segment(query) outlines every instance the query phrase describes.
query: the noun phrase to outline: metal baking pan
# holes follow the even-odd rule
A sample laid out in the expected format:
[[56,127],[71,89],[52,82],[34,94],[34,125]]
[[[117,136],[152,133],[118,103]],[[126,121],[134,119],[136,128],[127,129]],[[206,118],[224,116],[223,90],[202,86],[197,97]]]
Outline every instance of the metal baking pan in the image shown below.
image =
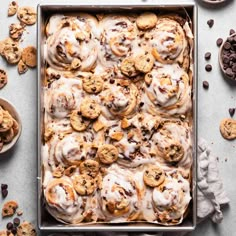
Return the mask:
[[[197,164],[196,160],[197,146],[197,71],[197,10],[195,3],[179,3],[173,4],[165,3],[164,5],[157,2],[156,4],[150,3],[142,3],[137,1],[137,4],[131,5],[121,5],[117,4],[107,5],[99,5],[94,0],[94,5],[87,5],[86,3],[74,4],[51,4],[43,3],[38,5],[38,26],[37,30],[38,48],[38,195],[37,199],[38,213],[38,226],[40,230],[51,232],[70,232],[93,231],[140,231],[144,232],[165,231],[190,231],[195,229],[197,216],[196,197],[196,174]],[[123,12],[124,13],[150,11],[160,11],[158,10],[172,12],[176,13],[186,11],[192,22],[194,38],[193,59],[193,151],[192,184],[192,200],[189,207],[189,211],[188,215],[180,225],[174,226],[163,226],[142,222],[144,223],[102,224],[94,224],[78,226],[74,225],[65,225],[55,220],[48,214],[43,205],[42,196],[42,189],[41,150],[41,141],[43,114],[43,102],[41,88],[42,79],[44,78],[45,60],[43,47],[45,39],[45,26],[49,16],[55,13],[85,12],[96,13]]]

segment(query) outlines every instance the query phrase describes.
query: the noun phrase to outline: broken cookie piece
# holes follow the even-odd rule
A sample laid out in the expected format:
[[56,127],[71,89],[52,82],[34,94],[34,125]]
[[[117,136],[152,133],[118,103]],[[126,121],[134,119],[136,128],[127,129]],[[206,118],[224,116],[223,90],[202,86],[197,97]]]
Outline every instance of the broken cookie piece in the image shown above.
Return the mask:
[[14,40],[15,40],[19,41],[21,38],[25,29],[25,25],[21,23],[14,23],[10,25],[9,28],[9,36]]
[[16,210],[18,207],[18,203],[15,201],[10,201],[6,202],[3,206],[2,211],[2,217],[14,216],[13,215],[15,214]]
[[9,3],[8,12],[8,16],[12,16],[16,14],[18,7],[18,3],[15,1],[13,1]]
[[23,74],[27,72],[28,70],[28,68],[26,64],[21,60],[20,60],[18,64],[18,72],[19,74]]

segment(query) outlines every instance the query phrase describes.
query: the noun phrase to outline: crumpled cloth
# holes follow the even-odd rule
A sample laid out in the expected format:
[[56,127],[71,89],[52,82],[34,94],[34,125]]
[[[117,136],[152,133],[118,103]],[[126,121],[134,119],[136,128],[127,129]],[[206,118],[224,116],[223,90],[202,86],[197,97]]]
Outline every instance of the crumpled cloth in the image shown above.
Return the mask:
[[[212,221],[216,223],[220,223],[223,219],[223,215],[221,210],[221,206],[229,203],[229,199],[223,187],[222,179],[221,180],[217,163],[217,158],[212,152],[208,144],[204,139],[200,139],[198,142],[197,156],[198,160],[197,177],[197,210],[198,222],[199,222],[211,216]],[[172,236],[170,235],[178,236],[182,236],[186,234],[186,232],[170,233],[168,232],[164,233],[160,232],[156,233],[138,233],[134,232],[130,233],[122,232],[88,232],[90,233],[68,234],[54,234],[50,236],[66,235],[87,236]]]

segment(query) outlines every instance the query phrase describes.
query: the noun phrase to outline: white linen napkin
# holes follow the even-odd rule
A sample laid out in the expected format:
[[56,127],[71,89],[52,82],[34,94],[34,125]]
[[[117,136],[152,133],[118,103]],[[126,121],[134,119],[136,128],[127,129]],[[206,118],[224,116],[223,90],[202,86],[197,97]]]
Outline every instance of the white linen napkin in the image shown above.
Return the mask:
[[[197,181],[197,209],[198,223],[206,218],[211,217],[212,221],[216,223],[220,223],[223,219],[223,215],[221,210],[221,206],[230,202],[224,190],[222,181],[220,177],[217,162],[216,156],[212,153],[210,147],[204,139],[200,139],[198,142],[198,158]],[[162,232],[146,234],[147,233],[140,233],[110,232],[95,232],[93,233],[89,233],[71,234],[78,236],[170,236],[174,234],[172,233],[162,233]],[[186,231],[181,233],[174,233],[175,236],[182,236],[186,234]],[[53,236],[62,235],[68,235],[66,234],[53,234]]]

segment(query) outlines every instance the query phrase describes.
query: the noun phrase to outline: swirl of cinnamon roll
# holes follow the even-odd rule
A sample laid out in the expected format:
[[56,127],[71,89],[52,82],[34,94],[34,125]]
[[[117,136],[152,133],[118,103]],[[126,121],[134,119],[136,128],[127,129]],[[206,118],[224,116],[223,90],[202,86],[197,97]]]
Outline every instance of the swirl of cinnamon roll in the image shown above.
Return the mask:
[[99,26],[101,31],[100,45],[101,45],[99,54],[98,54],[100,62],[107,68],[112,67],[120,62],[121,62],[122,58],[126,57],[132,54],[133,45],[137,42],[135,41],[137,33],[137,29],[135,25],[133,17],[129,17],[120,15],[107,15],[99,22]]
[[101,92],[100,97],[103,106],[102,108],[102,112],[105,117],[109,119],[113,119],[119,117],[123,117],[132,115],[135,112],[137,104],[139,97],[139,93],[137,88],[135,84],[127,80],[117,79],[116,79],[113,84],[107,84],[105,88],[104,86],[104,91]]
[[66,177],[65,177],[57,179],[53,179],[49,182],[44,191],[44,194],[46,203],[46,207],[49,213],[56,219],[63,222],[70,223],[80,223],[84,218],[83,214],[84,212],[85,206],[85,202],[84,202],[82,197],[78,196],[76,192],[73,187],[73,184],[70,178]]
[[48,164],[52,170],[53,172],[58,166],[65,167],[72,165],[76,165],[77,166],[89,156],[92,156],[96,154],[92,152],[94,151],[91,144],[94,139],[94,135],[92,133],[88,132],[84,132],[83,134],[81,133],[74,133],[63,136],[65,137],[54,136],[48,144],[49,145],[48,150]]
[[186,56],[189,61],[189,55],[185,55],[189,52],[188,42],[184,30],[178,21],[174,20],[174,19],[167,16],[163,16],[158,18],[156,26],[150,32],[145,33],[145,37],[149,39],[147,44],[150,45],[152,49],[152,53],[156,60],[162,63],[167,64],[172,64],[176,62],[183,64]]
[[149,111],[153,114],[158,114],[163,116],[167,116],[179,114],[184,114],[190,110],[192,102],[191,101],[191,89],[190,80],[187,73],[181,68],[180,68],[178,64],[172,65],[164,65],[152,70],[152,71],[145,75],[145,80],[144,87],[145,85],[146,94],[145,95],[148,99],[147,103],[149,103]]
[[55,118],[64,118],[73,110],[79,107],[81,101],[81,97],[83,97],[85,92],[82,89],[82,81],[78,79],[74,78],[66,78],[62,76],[60,76],[58,80],[56,80],[51,84],[49,88],[45,89],[45,95],[44,97],[45,107],[48,114]]
[[182,177],[180,173],[176,171],[172,171],[172,172],[167,174],[164,183],[154,189],[152,195],[153,206],[157,216],[158,223],[165,225],[172,225],[181,223],[183,219],[186,210],[188,206],[191,199],[190,192],[190,186],[188,181]]
[[47,38],[45,51],[46,59],[49,65],[55,69],[63,71],[88,71],[92,69],[97,59],[97,43],[95,37],[99,35],[93,31],[99,27],[96,18],[88,14],[81,13],[76,16],[66,16],[64,17],[56,15],[50,18],[47,28],[47,30],[49,37]]
[[189,169],[192,163],[192,147],[191,128],[186,122],[182,122],[177,120],[164,120],[160,125],[156,132],[154,133],[151,140],[151,144],[153,151],[156,155],[156,157],[160,163],[170,165],[177,164],[177,166],[182,167]]
[[108,173],[103,179],[101,191],[101,209],[107,221],[112,222],[122,222],[131,221],[137,219],[139,212],[139,194],[134,181],[131,178],[132,174],[127,170],[122,170],[119,166],[113,165],[109,170],[108,168]]

